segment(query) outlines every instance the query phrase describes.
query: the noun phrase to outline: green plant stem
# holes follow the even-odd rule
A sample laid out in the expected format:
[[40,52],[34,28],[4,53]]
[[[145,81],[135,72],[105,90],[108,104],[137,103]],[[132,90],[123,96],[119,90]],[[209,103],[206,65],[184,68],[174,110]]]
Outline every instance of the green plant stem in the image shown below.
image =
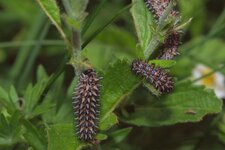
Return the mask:
[[[4,42],[0,42],[0,48],[11,48],[23,46],[24,47],[33,46],[37,44],[38,41],[41,45],[46,46],[65,46],[65,43],[61,40],[44,40],[40,42],[41,41],[33,40],[29,40],[27,41],[20,41]],[[29,49],[28,51],[25,52],[28,53]]]
[[50,22],[48,21],[47,21],[41,33],[40,34],[38,42],[37,42],[32,51],[26,59],[27,61],[24,67],[24,70],[23,70],[21,75],[17,83],[19,84],[17,84],[20,89],[22,89],[23,86],[25,86],[26,81],[30,72],[31,72],[35,60],[38,55],[40,49],[42,45],[41,46],[41,41],[43,41],[48,32],[50,26]]
[[[80,58],[80,53],[79,53],[81,50],[81,35],[80,30],[76,29],[72,27],[70,28],[72,29],[70,29],[72,33],[71,43],[72,47],[71,46],[72,50],[72,53],[70,57],[74,60],[79,60]],[[72,18],[76,20],[77,18],[74,16],[72,7],[70,6],[72,5],[70,0],[63,0],[63,4],[66,11],[68,15]],[[75,74],[77,72],[81,72],[80,68],[75,65],[77,64],[72,64],[74,68],[74,69]]]

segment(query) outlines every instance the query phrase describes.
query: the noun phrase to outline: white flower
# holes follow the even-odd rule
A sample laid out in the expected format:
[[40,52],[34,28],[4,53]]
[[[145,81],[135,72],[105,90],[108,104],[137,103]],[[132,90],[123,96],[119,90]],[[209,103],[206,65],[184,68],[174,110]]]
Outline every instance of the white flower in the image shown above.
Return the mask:
[[[204,85],[208,88],[214,89],[215,92],[218,98],[225,98],[225,79],[224,75],[218,72],[215,72],[215,73],[202,79],[197,81],[196,84],[203,85]],[[202,64],[198,64],[193,70],[192,74],[195,80],[213,71],[212,69]]]

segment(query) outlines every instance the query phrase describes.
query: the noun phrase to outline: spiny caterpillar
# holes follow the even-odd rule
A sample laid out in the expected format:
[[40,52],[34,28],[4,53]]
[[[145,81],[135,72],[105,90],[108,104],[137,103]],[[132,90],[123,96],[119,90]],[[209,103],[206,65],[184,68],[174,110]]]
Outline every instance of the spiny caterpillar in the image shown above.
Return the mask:
[[74,93],[73,102],[73,108],[75,115],[77,134],[82,141],[93,141],[96,134],[97,129],[97,125],[99,113],[99,101],[100,87],[99,80],[103,78],[97,77],[96,71],[92,69],[88,69],[81,73],[76,89]]
[[166,39],[163,45],[163,50],[159,56],[156,58],[158,59],[171,60],[172,59],[179,54],[178,50],[179,44],[180,46],[181,36],[181,31],[175,31],[171,33]]
[[153,64],[149,64],[143,61],[139,60],[134,60],[132,63],[132,71],[136,74],[146,78],[147,81],[149,82],[162,94],[170,92],[173,88],[173,84],[172,77],[164,70],[159,67],[157,67]]
[[[144,0],[145,3],[147,8],[152,12],[156,20],[158,21],[160,17],[161,17],[163,13],[166,9],[170,2],[170,0]],[[170,13],[171,16],[178,16],[178,12],[173,10]]]

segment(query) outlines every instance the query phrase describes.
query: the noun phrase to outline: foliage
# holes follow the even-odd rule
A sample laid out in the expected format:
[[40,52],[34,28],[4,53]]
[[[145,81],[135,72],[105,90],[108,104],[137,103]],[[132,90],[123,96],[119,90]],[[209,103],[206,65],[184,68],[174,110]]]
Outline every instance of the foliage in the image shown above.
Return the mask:
[[[218,71],[225,75],[224,65],[225,51],[224,38],[225,10],[208,8],[212,4],[218,6],[225,3],[221,0],[214,2],[202,1],[178,1],[178,6],[183,17],[184,29],[183,44],[179,49],[181,55],[175,60],[157,60],[153,59],[173,22],[162,22],[158,26],[152,15],[146,7],[143,1],[138,0],[126,1],[127,5],[119,0],[112,1],[102,0],[100,2],[84,0],[37,0],[33,2],[26,0],[15,1],[9,0],[0,2],[0,6],[3,10],[0,14],[1,35],[0,40],[0,66],[1,70],[0,83],[0,149],[15,150],[19,149],[56,150],[68,150],[92,148],[97,149],[149,149],[150,144],[152,149],[176,149],[180,150],[199,149],[224,149],[225,140],[224,135],[224,111],[222,99],[217,97],[212,89],[195,85],[195,80],[190,79],[193,68],[200,63],[210,67],[214,72]],[[96,137],[97,143],[81,142],[75,134],[75,125],[71,102],[72,93],[81,71],[90,67],[95,68],[99,75],[103,76],[101,83],[99,131]],[[153,63],[167,70],[176,77],[174,90],[166,95],[162,95],[150,84],[133,74],[131,70],[131,62],[136,58],[149,59],[148,63]],[[195,18],[190,24],[186,21],[191,17]],[[206,21],[205,14],[210,15]],[[199,11],[194,11],[200,7]],[[211,143],[207,142],[212,139]]]

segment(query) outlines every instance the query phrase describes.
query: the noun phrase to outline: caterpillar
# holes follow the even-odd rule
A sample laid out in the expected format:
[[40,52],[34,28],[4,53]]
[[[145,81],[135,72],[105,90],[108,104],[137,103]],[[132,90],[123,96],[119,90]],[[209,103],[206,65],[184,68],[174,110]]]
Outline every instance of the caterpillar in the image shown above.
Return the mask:
[[153,64],[149,64],[146,62],[139,60],[134,60],[132,63],[132,71],[136,74],[146,78],[146,81],[149,82],[162,94],[170,92],[173,88],[173,84],[172,77],[164,70],[159,67],[157,67]]
[[[144,0],[145,3],[147,8],[148,8],[150,12],[152,12],[156,20],[158,21],[160,17],[161,17],[163,13],[166,9],[170,2],[170,0]],[[178,12],[174,10],[173,9],[170,13],[171,16],[178,16]]]
[[178,49],[179,46],[181,42],[181,33],[183,32],[179,31],[175,31],[171,33],[166,39],[163,45],[163,50],[159,55],[157,58],[158,59],[170,60],[172,59],[179,54]]
[[76,133],[81,141],[93,141],[98,127],[97,125],[99,114],[99,103],[100,87],[99,80],[103,79],[101,77],[97,77],[96,71],[93,69],[87,69],[81,73],[77,86],[74,93],[73,99],[73,108],[75,116],[76,126]]

